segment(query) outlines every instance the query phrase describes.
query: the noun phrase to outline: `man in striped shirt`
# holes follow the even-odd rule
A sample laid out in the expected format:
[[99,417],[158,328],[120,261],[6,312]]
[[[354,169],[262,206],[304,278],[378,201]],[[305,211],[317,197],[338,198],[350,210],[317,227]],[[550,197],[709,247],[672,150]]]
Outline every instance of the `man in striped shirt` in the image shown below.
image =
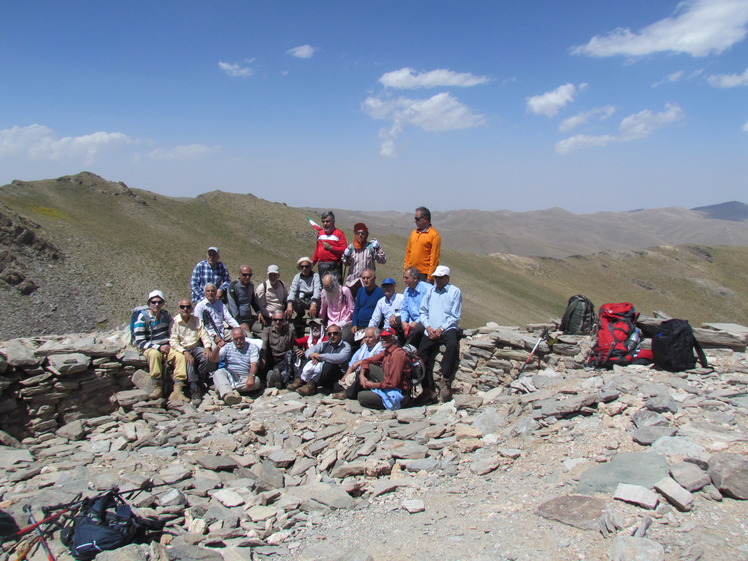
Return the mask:
[[148,296],[148,309],[141,312],[134,325],[133,332],[135,345],[148,361],[150,377],[155,381],[155,388],[149,396],[151,400],[163,398],[162,388],[160,381],[163,374],[163,363],[170,350],[169,344],[171,315],[163,308],[165,301],[163,293],[159,290],[154,290]]

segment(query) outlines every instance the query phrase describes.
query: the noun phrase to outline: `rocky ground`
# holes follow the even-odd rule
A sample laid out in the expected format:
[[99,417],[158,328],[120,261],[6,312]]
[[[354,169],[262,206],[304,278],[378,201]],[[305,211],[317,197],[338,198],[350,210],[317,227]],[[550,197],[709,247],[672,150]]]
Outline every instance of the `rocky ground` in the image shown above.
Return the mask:
[[[393,412],[363,411],[356,402],[270,390],[235,407],[223,407],[212,393],[198,407],[145,401],[150,381],[141,370],[132,377],[138,388],[117,393],[118,409],[111,415],[74,421],[49,434],[17,441],[5,434],[0,449],[0,506],[25,522],[22,505],[39,507],[69,500],[79,492],[93,493],[118,484],[122,490],[137,488],[148,478],[159,486],[130,500],[140,513],[168,520],[163,545],[132,546],[96,557],[103,560],[216,559],[362,560],[417,559],[471,560],[602,559],[627,560],[748,560],[748,396],[748,364],[743,353],[717,348],[708,352],[715,371],[703,369],[674,374],[636,366],[605,372],[564,368],[563,362],[484,392],[462,382],[453,402]],[[59,559],[71,558],[56,538],[51,545]],[[32,559],[46,558],[39,550]]]

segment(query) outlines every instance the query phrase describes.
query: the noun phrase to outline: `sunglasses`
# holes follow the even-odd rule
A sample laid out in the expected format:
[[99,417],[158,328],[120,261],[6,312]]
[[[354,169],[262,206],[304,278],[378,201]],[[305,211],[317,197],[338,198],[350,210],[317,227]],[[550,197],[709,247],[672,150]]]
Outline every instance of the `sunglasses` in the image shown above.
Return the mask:
[[179,305],[179,308],[182,309],[192,309],[192,305]]
[[153,300],[149,302],[149,304],[154,305],[163,305],[164,303],[164,301],[162,300]]
[[244,277],[251,277],[254,275],[251,273],[241,273],[241,276]]
[[308,269],[311,268],[311,265],[301,265],[300,268],[304,269]]
[[341,335],[341,332],[339,331],[329,331],[327,332],[328,336],[339,335]]

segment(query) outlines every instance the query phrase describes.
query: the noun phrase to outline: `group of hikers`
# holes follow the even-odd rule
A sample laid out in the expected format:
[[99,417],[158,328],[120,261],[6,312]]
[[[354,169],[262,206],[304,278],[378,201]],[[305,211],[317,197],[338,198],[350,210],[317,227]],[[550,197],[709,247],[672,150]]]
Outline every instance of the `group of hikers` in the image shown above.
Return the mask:
[[[354,241],[349,245],[343,232],[335,226],[334,212],[321,213],[321,226],[308,219],[317,234],[314,254],[297,259],[298,272],[287,289],[277,265],[268,266],[266,279],[255,287],[251,265],[241,265],[234,281],[220,258],[219,247],[208,247],[207,258],[196,264],[190,279],[191,297],[179,301],[179,313],[173,317],[165,310],[166,300],[161,290],[150,292],[145,306],[135,312],[131,324],[133,341],[147,361],[154,388],[148,399],[165,398],[161,382],[170,366],[174,387],[167,399],[199,405],[211,381],[225,405],[241,403],[243,396],[267,387],[286,388],[308,397],[323,388],[339,399],[357,399],[362,406],[377,409],[398,409],[414,402],[425,404],[452,399],[452,383],[459,361],[459,324],[462,307],[461,290],[450,283],[450,268],[439,264],[441,241],[428,209],[420,206],[414,213],[415,227],[409,237],[404,259],[402,293],[393,278],[385,278],[377,285],[376,265],[387,263],[386,253],[377,239],[370,239],[365,223],[354,224]],[[414,397],[412,383],[413,364],[423,364],[422,391]],[[436,383],[433,372],[436,356],[443,344],[441,379]]]

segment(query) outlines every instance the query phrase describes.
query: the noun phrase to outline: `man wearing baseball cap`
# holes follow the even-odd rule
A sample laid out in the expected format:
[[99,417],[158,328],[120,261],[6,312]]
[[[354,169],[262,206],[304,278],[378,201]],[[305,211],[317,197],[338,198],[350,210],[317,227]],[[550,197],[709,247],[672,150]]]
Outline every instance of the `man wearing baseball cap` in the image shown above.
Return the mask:
[[207,259],[197,263],[192,272],[190,283],[192,295],[191,296],[193,303],[199,302],[204,296],[204,287],[210,283],[215,284],[217,291],[216,297],[221,300],[224,292],[227,288],[231,280],[230,274],[225,266],[220,260],[220,253],[218,247],[212,246],[208,248]]
[[386,409],[395,410],[410,405],[411,375],[411,364],[407,354],[402,348],[397,345],[397,337],[394,330],[387,328],[380,332],[380,341],[383,347],[383,351],[362,361],[359,374],[359,383],[361,390],[358,394],[358,401],[364,407],[376,409]]
[[369,322],[369,326],[373,326],[379,328],[390,328],[397,330],[400,325],[400,312],[403,300],[403,294],[396,293],[396,281],[392,278],[387,278],[382,281],[381,287],[385,295],[379,299]]
[[452,397],[451,385],[457,369],[459,356],[459,323],[461,316],[462,298],[460,289],[450,283],[450,267],[441,265],[436,267],[433,273],[434,285],[426,291],[421,301],[419,322],[424,326],[424,334],[419,347],[418,352],[424,363],[425,370],[424,387],[424,400],[431,401],[436,397],[433,369],[440,345],[445,344],[441,366],[442,380],[439,385],[438,399],[447,403]]

